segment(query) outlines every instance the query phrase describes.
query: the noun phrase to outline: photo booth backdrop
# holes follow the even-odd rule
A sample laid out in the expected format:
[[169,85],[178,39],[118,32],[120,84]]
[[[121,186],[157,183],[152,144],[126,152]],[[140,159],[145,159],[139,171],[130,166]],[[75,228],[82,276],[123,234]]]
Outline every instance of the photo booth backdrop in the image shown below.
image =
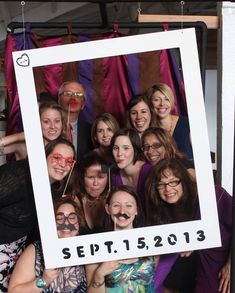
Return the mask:
[[[38,98],[41,93],[47,92],[57,100],[57,95],[59,87],[64,81],[71,80],[76,80],[80,82],[85,86],[87,93],[87,97],[86,106],[81,114],[85,120],[91,123],[96,116],[104,112],[108,112],[114,115],[119,121],[121,126],[124,126],[126,122],[126,106],[128,102],[134,95],[144,93],[149,87],[158,82],[162,82],[168,84],[172,89],[175,96],[175,105],[172,114],[187,115],[187,110],[183,78],[180,68],[180,62],[177,56],[178,52],[177,48],[164,50],[117,56],[91,60],[84,60],[79,62],[63,63],[34,68],[35,85]],[[7,88],[7,95],[8,105],[7,109],[8,117],[6,133],[10,134],[22,131],[23,128],[16,82],[13,65],[12,52],[27,49],[40,48],[96,40],[123,37],[127,35],[116,31],[99,34],[78,34],[70,33],[65,35],[49,36],[43,36],[31,31],[30,23],[26,23],[25,28],[25,32],[17,33],[8,32],[5,44],[4,56],[5,60],[5,80]]]

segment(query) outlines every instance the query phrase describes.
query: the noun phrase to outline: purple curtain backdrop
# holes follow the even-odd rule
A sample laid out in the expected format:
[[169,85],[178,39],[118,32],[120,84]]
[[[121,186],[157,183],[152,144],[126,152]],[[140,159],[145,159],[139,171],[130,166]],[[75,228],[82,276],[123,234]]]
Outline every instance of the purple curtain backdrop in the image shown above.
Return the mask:
[[[86,106],[82,114],[83,118],[91,123],[96,116],[104,112],[110,112],[117,118],[121,126],[125,125],[126,105],[133,95],[145,92],[150,86],[157,82],[163,82],[168,84],[172,89],[175,95],[175,105],[173,113],[181,115],[187,115],[187,111],[182,74],[178,65],[173,51],[169,50],[162,50],[157,52],[149,52],[138,54],[131,54],[127,56],[116,56],[93,60],[87,60],[65,64],[66,63],[35,68],[34,71],[36,90],[38,96],[43,92],[47,92],[56,99],[59,86],[63,81],[70,80],[77,80],[85,86],[88,94]],[[30,32],[30,24],[26,24],[25,41],[23,33],[8,33],[5,45],[5,79],[7,87],[8,103],[8,113],[7,134],[15,133],[23,130],[22,122],[20,112],[19,100],[12,58],[12,52],[25,49],[39,48],[52,46],[56,46],[69,43],[84,42],[100,39],[108,39],[126,36],[117,32],[101,34],[88,34],[78,35],[72,34],[57,36],[41,36]]]

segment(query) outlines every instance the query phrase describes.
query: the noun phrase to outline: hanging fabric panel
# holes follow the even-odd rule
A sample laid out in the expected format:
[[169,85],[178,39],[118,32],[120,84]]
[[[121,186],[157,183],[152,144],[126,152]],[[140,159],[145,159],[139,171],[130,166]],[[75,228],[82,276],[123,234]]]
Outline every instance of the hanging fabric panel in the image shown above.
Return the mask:
[[[175,105],[173,114],[187,115],[187,112],[182,75],[172,50],[162,50],[160,51],[148,52],[90,60],[86,60],[68,63],[56,64],[34,68],[35,85],[38,98],[42,92],[47,92],[57,100],[57,94],[59,87],[63,81],[72,80],[76,80],[80,82],[85,86],[87,93],[87,99],[86,106],[82,112],[82,117],[86,120],[91,123],[96,116],[104,112],[110,112],[117,118],[121,126],[124,126],[126,122],[126,107],[128,102],[134,95],[144,93],[149,87],[158,82],[163,82],[168,84],[172,89],[175,95]],[[26,39],[23,39],[24,34],[8,32],[5,45],[5,79],[7,87],[8,103],[8,113],[7,134],[15,133],[23,130],[20,112],[19,100],[14,72],[12,56],[12,52],[23,49],[25,41],[25,49],[40,48],[80,42],[88,42],[93,40],[108,39],[127,36],[118,32],[99,34],[82,34],[78,35],[71,33],[67,35],[55,36],[43,36],[30,32],[30,24],[27,24],[25,33]]]

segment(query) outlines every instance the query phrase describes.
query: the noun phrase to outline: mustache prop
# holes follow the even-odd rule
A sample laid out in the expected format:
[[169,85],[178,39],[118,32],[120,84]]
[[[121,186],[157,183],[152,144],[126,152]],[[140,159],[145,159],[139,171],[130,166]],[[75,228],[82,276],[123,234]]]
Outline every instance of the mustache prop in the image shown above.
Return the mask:
[[78,105],[78,101],[75,99],[70,99],[69,104],[70,107],[72,108],[77,106]]
[[124,214],[120,213],[118,213],[113,216],[117,218],[118,218],[122,217],[126,219],[129,219],[130,218],[127,214],[123,213]]
[[64,230],[71,230],[69,231],[77,230],[76,227],[72,224],[65,225],[67,224],[65,224],[61,224],[57,226],[57,230],[59,231]]

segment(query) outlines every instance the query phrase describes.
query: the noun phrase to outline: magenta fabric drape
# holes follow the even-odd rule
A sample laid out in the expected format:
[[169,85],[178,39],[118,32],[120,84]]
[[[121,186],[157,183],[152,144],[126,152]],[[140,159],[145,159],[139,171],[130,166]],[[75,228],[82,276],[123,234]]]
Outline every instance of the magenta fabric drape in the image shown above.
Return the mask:
[[[181,74],[174,56],[170,50],[163,50],[159,52],[152,52],[148,54],[131,54],[127,56],[118,56],[110,57],[94,60],[86,60],[65,64],[57,64],[34,68],[35,84],[38,97],[43,92],[47,92],[56,99],[59,86],[64,81],[73,79],[83,83],[88,94],[87,99],[86,106],[82,114],[84,119],[91,123],[96,116],[104,112],[110,112],[116,117],[122,126],[125,124],[126,106],[132,96],[146,91],[148,87],[157,82],[164,82],[172,87],[176,99],[174,113],[185,115],[186,113],[183,80]],[[23,50],[23,34],[18,34],[8,33],[5,45],[5,79],[7,87],[7,92],[9,104],[8,113],[7,134],[15,133],[22,130],[22,125],[20,113],[19,100],[14,72],[12,57],[12,51]],[[37,48],[60,45],[70,43],[89,41],[101,39],[122,37],[126,35],[117,32],[102,34],[87,34],[77,35],[73,34],[57,36],[41,36],[30,32],[30,26],[28,23],[27,28],[27,40],[25,43],[26,49],[31,48]],[[147,62],[147,66],[143,65]]]

